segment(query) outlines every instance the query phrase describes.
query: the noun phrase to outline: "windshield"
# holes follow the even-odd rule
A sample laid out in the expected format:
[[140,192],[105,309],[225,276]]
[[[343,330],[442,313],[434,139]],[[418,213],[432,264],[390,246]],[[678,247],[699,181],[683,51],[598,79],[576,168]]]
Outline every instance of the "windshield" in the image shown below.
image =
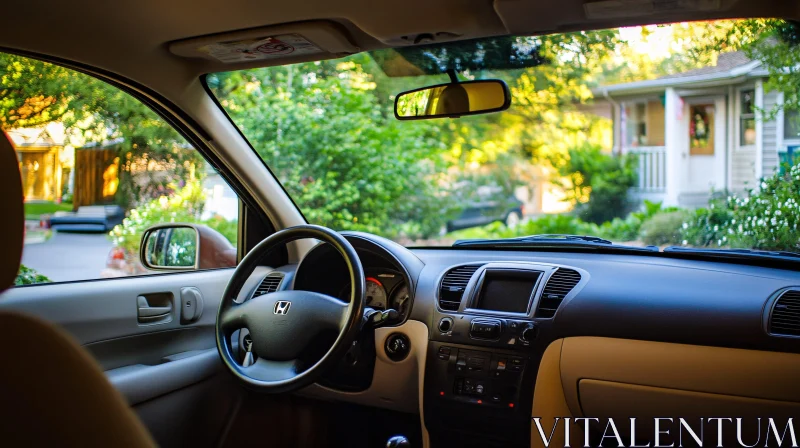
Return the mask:
[[[450,245],[458,239],[505,238],[539,234],[591,235],[623,244],[799,251],[800,168],[794,164],[800,143],[800,72],[800,33],[795,25],[774,19],[683,23],[528,37],[507,37],[357,54],[342,59],[207,75],[206,81],[225,109],[310,222],[337,229],[372,232],[410,246]],[[507,83],[512,97],[511,107],[504,112],[451,119],[396,121],[393,112],[395,96],[401,92],[451,81],[446,71],[455,70],[460,80],[501,79]]]

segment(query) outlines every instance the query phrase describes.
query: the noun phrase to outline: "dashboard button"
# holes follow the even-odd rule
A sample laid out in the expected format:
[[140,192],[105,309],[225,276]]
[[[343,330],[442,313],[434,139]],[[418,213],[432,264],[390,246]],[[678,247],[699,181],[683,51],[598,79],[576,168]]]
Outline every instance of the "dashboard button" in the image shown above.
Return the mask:
[[501,330],[501,325],[499,321],[473,321],[470,330],[470,337],[477,339],[495,340],[499,338]]
[[497,363],[495,369],[498,371],[502,371],[506,369],[507,365],[507,363],[506,358],[499,358],[497,361]]

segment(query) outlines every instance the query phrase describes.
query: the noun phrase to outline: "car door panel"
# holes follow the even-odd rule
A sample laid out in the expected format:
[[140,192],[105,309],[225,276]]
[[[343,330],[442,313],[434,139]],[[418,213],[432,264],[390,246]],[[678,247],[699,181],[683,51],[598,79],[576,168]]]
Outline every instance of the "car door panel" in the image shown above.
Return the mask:
[[[79,282],[44,284],[10,289],[0,296],[0,309],[28,313],[59,325],[67,331],[96,358],[112,383],[126,398],[161,446],[179,446],[181,440],[201,440],[200,446],[211,446],[217,443],[232,409],[238,389],[224,372],[216,349],[214,330],[217,307],[234,269],[224,269]],[[154,293],[172,295],[171,319],[156,324],[139,322],[138,295]],[[203,299],[203,313],[196,322],[180,323],[180,291],[186,287],[198,288]],[[270,268],[258,268],[243,289],[243,294],[250,294]],[[222,400],[217,396],[224,390],[227,398]],[[173,412],[181,414],[179,419]]]
[[[17,310],[35,315],[45,320],[58,324],[72,335],[82,345],[96,344],[120,338],[188,328],[213,328],[216,308],[234,269],[218,269],[206,271],[142,276],[79,282],[44,284],[11,289],[4,293],[0,302],[0,308]],[[139,323],[137,297],[144,294],[172,294],[172,314],[170,321],[159,323]],[[203,296],[203,314],[197,321],[189,324],[181,324],[177,305],[182,287],[197,287]],[[137,344],[137,349],[151,350],[156,347],[141,347]],[[208,341],[208,348],[213,347],[213,336]],[[105,360],[98,356],[98,360],[103,366]],[[162,356],[174,354],[174,353],[162,353]],[[186,350],[192,350],[198,347],[191,347]]]

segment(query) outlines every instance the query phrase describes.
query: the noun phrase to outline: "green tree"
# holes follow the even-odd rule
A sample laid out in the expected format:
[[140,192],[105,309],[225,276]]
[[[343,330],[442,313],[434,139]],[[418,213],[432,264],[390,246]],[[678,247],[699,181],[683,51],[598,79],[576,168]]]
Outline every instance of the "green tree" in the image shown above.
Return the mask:
[[443,182],[445,145],[436,137],[434,125],[426,122],[399,122],[387,115],[374,94],[375,84],[359,63],[350,60],[336,62],[335,72],[327,63],[312,63],[280,68],[265,69],[216,75],[209,80],[234,120],[245,132],[258,153],[277,176],[310,221],[335,228],[369,231],[389,235],[423,236],[435,233],[446,220],[448,207]]
[[573,202],[580,217],[585,221],[601,224],[623,216],[629,212],[630,204],[628,197],[628,191],[637,181],[635,156],[630,154],[616,156],[603,152],[599,146],[586,145],[570,149],[567,161],[557,167],[562,177],[560,181],[567,194],[567,199]]
[[121,90],[95,78],[64,67],[17,55],[0,53],[0,128],[7,129],[42,125],[54,121],[60,121],[66,126],[71,143],[76,146],[118,140],[120,184],[115,198],[116,202],[126,207],[135,205],[164,193],[169,184],[177,184],[180,180],[200,175],[202,159],[175,130],[144,104]]

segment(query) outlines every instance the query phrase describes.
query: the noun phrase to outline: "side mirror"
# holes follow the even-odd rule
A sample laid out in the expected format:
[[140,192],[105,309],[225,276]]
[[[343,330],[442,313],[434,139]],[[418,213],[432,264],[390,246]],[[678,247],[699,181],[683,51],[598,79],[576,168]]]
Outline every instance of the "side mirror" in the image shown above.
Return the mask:
[[140,257],[142,265],[151,270],[191,270],[230,267],[236,266],[236,248],[220,233],[206,226],[201,225],[178,223],[159,225],[148,228],[143,235],[140,250]]
[[462,116],[481,114],[503,111],[509,108],[511,103],[511,96],[507,84],[501,80],[476,80],[478,81],[455,82],[428,87],[405,92],[398,94],[395,101],[395,117],[399,120],[414,120],[447,117],[455,118]]

